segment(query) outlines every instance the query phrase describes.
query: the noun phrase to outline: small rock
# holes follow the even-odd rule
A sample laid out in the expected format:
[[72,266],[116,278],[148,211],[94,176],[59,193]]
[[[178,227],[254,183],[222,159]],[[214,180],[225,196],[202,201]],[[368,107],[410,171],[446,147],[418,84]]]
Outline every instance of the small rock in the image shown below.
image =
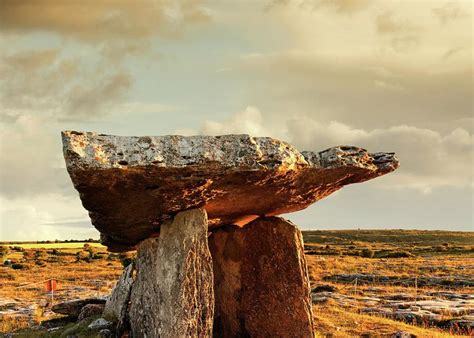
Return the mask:
[[315,297],[315,295],[313,295],[312,298],[312,303],[326,303],[328,301],[328,297]]
[[112,332],[110,331],[112,330],[106,329],[101,329],[99,333],[101,337],[103,337],[108,338],[113,336]]
[[335,287],[331,285],[319,285],[315,287],[311,290],[312,293],[327,292],[335,292],[337,291],[336,287]]
[[88,328],[94,330],[100,330],[109,328],[112,324],[112,322],[105,320],[107,319],[102,318],[98,318],[88,325]]
[[398,331],[391,335],[391,338],[416,338],[416,335],[414,335],[408,332],[404,331]]

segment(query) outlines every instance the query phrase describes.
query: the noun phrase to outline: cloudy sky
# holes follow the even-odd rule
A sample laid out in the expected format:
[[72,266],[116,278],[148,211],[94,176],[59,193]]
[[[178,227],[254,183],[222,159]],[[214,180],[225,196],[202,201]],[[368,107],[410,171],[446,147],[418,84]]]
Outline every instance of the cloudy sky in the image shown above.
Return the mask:
[[59,132],[65,129],[92,131],[117,135],[208,134],[247,133],[257,136],[272,136],[291,142],[301,150],[322,150],[331,146],[344,144],[362,146],[371,151],[396,151],[402,166],[397,172],[364,184],[349,186],[304,211],[286,216],[305,228],[339,229],[348,228],[388,228],[473,230],[473,43],[473,6],[471,1],[383,0],[166,1],[90,0],[74,1],[52,0],[0,0],[0,240],[24,240],[98,237],[66,173]]

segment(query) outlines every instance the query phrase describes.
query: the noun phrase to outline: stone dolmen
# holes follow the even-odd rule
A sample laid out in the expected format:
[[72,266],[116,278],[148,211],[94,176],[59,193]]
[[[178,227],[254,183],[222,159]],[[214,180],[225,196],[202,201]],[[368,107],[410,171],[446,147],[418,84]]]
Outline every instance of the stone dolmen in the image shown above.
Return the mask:
[[116,320],[119,330],[130,330],[133,337],[313,337],[310,289],[301,233],[296,226],[278,215],[301,210],[348,184],[362,182],[388,173],[398,168],[398,161],[393,153],[369,153],[361,148],[345,146],[331,148],[321,152],[299,152],[289,144],[269,137],[252,137],[247,135],[127,137],[106,135],[87,132],[65,131],[62,136],[67,169],[94,226],[100,231],[102,243],[115,253],[137,249],[137,261],[125,269],[124,273],[105,306],[104,316]]

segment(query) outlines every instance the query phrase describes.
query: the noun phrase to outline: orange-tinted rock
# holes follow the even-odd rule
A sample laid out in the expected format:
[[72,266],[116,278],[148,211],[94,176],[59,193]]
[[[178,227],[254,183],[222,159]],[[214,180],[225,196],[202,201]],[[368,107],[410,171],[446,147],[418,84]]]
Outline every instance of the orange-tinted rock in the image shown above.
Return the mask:
[[301,233],[292,223],[277,217],[259,218],[242,228],[235,226],[227,226],[217,230],[209,237],[209,245],[213,259],[216,303],[214,329],[218,337],[313,337],[310,288]]
[[158,235],[162,223],[170,219],[178,212],[195,208],[204,208],[207,212],[211,229],[230,224],[244,224],[259,216],[272,216],[301,210],[348,184],[362,182],[388,173],[398,168],[398,161],[393,153],[368,153],[365,149],[345,146],[331,148],[320,152],[300,152],[287,143],[269,137],[253,137],[246,135],[202,136],[185,137],[181,136],[125,137],[82,132],[66,131],[63,135],[63,146],[67,169],[85,207],[89,212],[93,224],[101,233],[101,240],[113,251],[125,251],[134,248],[141,240]]

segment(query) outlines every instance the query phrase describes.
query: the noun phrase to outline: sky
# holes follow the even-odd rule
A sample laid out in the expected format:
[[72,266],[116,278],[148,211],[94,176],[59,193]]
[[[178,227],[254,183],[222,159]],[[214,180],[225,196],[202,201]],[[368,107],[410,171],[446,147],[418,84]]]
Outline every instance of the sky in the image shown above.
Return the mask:
[[348,186],[301,212],[284,215],[304,229],[344,229],[371,228],[473,230],[474,152],[473,77],[473,3],[469,0],[447,1],[413,0],[290,0],[246,1],[91,0],[73,1],[48,0],[0,0],[0,240],[36,240],[98,237],[66,172],[60,137],[60,130],[78,130],[120,135],[219,134],[246,133],[256,136],[270,136],[290,142],[300,150],[320,151],[335,145],[357,145],[372,151],[395,151],[402,164],[396,172],[369,182]]

